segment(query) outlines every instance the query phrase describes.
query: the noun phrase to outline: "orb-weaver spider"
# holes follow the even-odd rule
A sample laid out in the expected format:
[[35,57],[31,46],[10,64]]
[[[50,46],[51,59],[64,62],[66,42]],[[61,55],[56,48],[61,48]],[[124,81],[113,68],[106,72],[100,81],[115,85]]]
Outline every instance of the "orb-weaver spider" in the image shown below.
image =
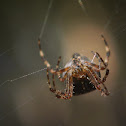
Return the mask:
[[[103,94],[104,96],[109,95],[109,93],[105,85],[104,84],[109,73],[109,69],[107,68],[110,54],[110,50],[108,46],[107,42],[103,35],[101,35],[102,38],[105,44],[106,53],[106,57],[105,61],[102,59],[98,52],[91,52],[95,55],[94,56],[91,62],[86,56],[81,56],[81,55],[77,53],[73,54],[72,59],[67,63],[63,69],[59,69],[59,64],[61,59],[61,55],[59,58],[56,67],[56,69],[54,70],[49,63],[45,58],[44,54],[41,48],[40,42],[40,38],[38,41],[39,48],[40,54],[41,57],[47,67],[47,76],[49,88],[51,92],[55,93],[57,98],[64,99],[70,99],[72,96],[77,95],[83,94],[91,91],[96,89],[100,91],[102,96]],[[66,83],[66,87],[65,92],[61,92],[61,91],[56,89],[54,77],[56,75],[57,75],[60,81]],[[53,84],[53,88],[51,85],[49,77],[49,72],[52,73]],[[98,58],[99,62],[99,65],[95,64],[93,61],[95,57]],[[101,73],[99,72],[103,70],[106,70],[106,72],[103,78],[101,78]],[[103,65],[100,64],[102,63]],[[62,77],[61,75],[62,73]]]

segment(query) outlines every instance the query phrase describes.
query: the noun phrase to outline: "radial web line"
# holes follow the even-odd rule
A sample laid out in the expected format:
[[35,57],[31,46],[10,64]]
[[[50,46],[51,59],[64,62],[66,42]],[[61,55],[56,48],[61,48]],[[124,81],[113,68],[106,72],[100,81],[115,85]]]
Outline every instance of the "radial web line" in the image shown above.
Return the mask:
[[83,0],[78,0],[78,2],[80,5],[82,9],[86,16],[88,16],[86,9],[82,1]]
[[0,84],[0,87],[7,83],[8,82],[13,82],[23,78],[25,78],[32,75],[40,72],[48,68],[44,68],[39,70],[38,70],[24,75],[10,80],[7,80]]
[[12,48],[8,49],[0,54],[0,57],[7,53],[8,52],[14,49],[15,48]]
[[46,14],[42,27],[39,37],[40,40],[43,36],[43,35],[47,21],[49,16],[50,10],[52,6],[53,0],[50,0],[50,1]]
[[[23,107],[23,106],[27,104],[31,101],[32,101],[37,97],[42,94],[40,93],[40,91],[39,93],[40,94],[33,97],[28,98],[28,100],[27,100],[22,104],[18,106],[14,109],[9,112],[8,112],[2,116],[1,115],[0,120],[2,120],[6,117],[10,115],[12,113],[18,110]],[[7,80],[0,84],[0,87],[7,83],[8,82],[13,82],[18,80],[29,76],[40,72],[48,68],[44,68],[39,70],[38,70],[28,74],[15,78],[11,80]],[[46,15],[44,21],[41,31],[39,38],[39,39],[43,37],[43,35],[46,24],[50,11],[53,1],[54,0],[50,0],[50,1]],[[44,86],[43,84],[42,86]]]

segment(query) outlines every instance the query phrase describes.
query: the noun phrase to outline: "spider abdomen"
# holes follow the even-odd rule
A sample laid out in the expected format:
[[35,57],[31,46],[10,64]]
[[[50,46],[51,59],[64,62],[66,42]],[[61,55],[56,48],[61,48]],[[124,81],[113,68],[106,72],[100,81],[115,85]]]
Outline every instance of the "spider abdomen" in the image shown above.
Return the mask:
[[91,80],[89,80],[85,77],[80,79],[73,77],[73,87],[74,85],[73,93],[74,97],[75,96],[87,93],[92,91],[96,89],[94,85],[89,81]]

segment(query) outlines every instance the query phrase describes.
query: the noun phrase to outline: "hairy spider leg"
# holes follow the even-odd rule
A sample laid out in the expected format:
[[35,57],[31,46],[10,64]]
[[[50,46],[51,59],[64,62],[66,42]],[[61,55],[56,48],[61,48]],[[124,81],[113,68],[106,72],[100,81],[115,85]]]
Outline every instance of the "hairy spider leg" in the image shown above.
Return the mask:
[[[99,84],[102,84],[104,88],[103,90],[104,91],[105,95],[109,95],[110,94],[107,88],[100,78],[100,77],[96,75],[96,73],[93,71],[94,70],[88,67],[89,70],[90,70],[91,73],[95,78],[97,80],[98,84],[97,84],[99,88]],[[105,90],[105,91],[104,90]]]
[[[99,76],[97,76],[97,75],[92,68],[87,66],[87,69],[89,69],[85,71],[88,71],[85,73],[88,73],[88,75],[92,82],[96,88],[97,89],[101,91],[103,93],[101,94],[107,95],[111,94],[109,93],[107,88],[101,80]],[[84,70],[83,71],[85,70],[84,67],[85,66],[81,63],[80,67]],[[99,84],[102,84],[104,88],[104,89],[101,88]],[[91,73],[89,73],[89,72],[90,72]],[[93,79],[92,80],[92,78],[93,78]],[[94,81],[93,82],[93,80],[94,80]],[[104,92],[104,90],[105,90],[105,91]]]
[[[70,68],[71,67],[67,67],[63,69],[60,69],[59,71],[59,64],[61,60],[61,56],[59,56],[56,67],[56,71],[58,76],[58,79],[62,82],[64,82],[65,81],[67,77],[67,73],[69,72]],[[64,76],[62,77],[61,78],[61,74],[64,72],[66,72]],[[61,72],[60,73],[60,71],[61,71]]]
[[86,72],[89,77],[91,82],[95,87],[95,88],[101,92],[102,94],[103,90],[98,84],[98,83],[93,75],[90,70],[86,70],[88,71]]
[[[101,57],[99,53],[97,52],[95,52],[96,56],[95,54],[96,58],[98,58],[100,63],[100,61],[102,61],[105,67],[107,67],[104,61]],[[109,73],[109,69],[107,68],[106,68],[106,72],[104,78],[103,76],[102,82],[105,82],[107,77],[108,77]],[[94,54],[93,50],[92,53]],[[99,69],[101,67],[100,65]]]
[[108,66],[108,63],[110,55],[110,50],[107,42],[104,36],[102,34],[101,36],[105,44],[106,53],[106,57],[105,62],[106,66]]
[[103,83],[105,82],[107,77],[108,77],[109,73],[109,69],[106,69],[106,71],[105,75],[102,80],[102,84]]
[[[104,63],[104,61],[99,54],[100,53],[95,52],[97,53],[97,55],[103,63],[105,67],[106,66],[107,68],[108,64],[108,63],[110,55],[110,50],[107,42],[103,35],[101,35],[102,38],[105,44],[106,54],[106,58]],[[102,82],[105,82],[107,77],[108,77],[109,71],[109,69],[106,69],[106,73],[102,80]]]
[[[97,55],[97,52],[91,51],[91,52],[94,55],[92,60],[91,63],[93,63],[93,61],[95,59],[95,56],[96,58],[99,59],[99,69],[101,68],[101,64],[102,62],[99,56]],[[104,63],[103,63],[104,64]],[[105,66],[105,65],[104,66]]]
[[[58,79],[63,82],[67,77],[67,75],[66,73],[64,79],[63,77],[62,79],[59,72],[57,72],[58,76]],[[59,64],[61,60],[61,55],[58,59],[56,67],[56,71],[60,70],[57,68],[59,68]],[[56,89],[55,82],[55,77],[54,79],[55,75],[53,73],[52,75],[53,85],[54,89]]]
[[[99,62],[102,62],[104,66],[104,67],[99,65],[97,65],[91,62],[90,64],[89,62],[85,62],[91,66],[92,66],[92,68],[94,68],[98,72],[98,70],[97,70],[99,68],[99,71],[102,70],[106,69],[106,73],[105,73],[105,76],[103,77],[103,79],[102,79],[102,83],[104,83],[105,82],[107,77],[108,77],[108,74],[109,74],[109,69],[107,69],[109,58],[110,57],[110,50],[106,40],[103,35],[100,36],[103,38],[105,45],[105,49],[106,49],[106,58],[104,63],[104,61],[98,52],[96,52],[95,53],[92,51],[92,53],[94,54],[94,56],[92,60],[94,60],[95,57],[99,59]],[[96,68],[97,68],[97,69]]]
[[[69,77],[69,83],[70,85],[69,86],[71,90],[70,89],[68,93],[64,92],[66,93],[59,91],[61,90],[57,90],[54,88],[52,88],[49,77],[49,71],[47,68],[47,76],[49,88],[51,92],[55,93],[57,98],[64,99],[69,99],[73,96],[72,92],[73,94],[72,90],[73,91],[72,81],[72,77],[73,76]],[[53,85],[55,88],[55,82],[53,79]],[[56,74],[53,74],[53,78],[54,76]]]
[[56,67],[57,72],[58,71],[60,60],[61,62],[61,56],[59,56],[58,61]]
[[71,77],[74,76],[69,74],[69,73],[71,69],[69,69],[69,71],[68,69],[63,77],[60,76],[58,77],[61,82],[67,81],[66,82],[66,88],[65,93],[71,95],[72,98],[73,92],[73,82],[71,80],[73,79],[69,77]]
[[56,90],[55,81],[55,77],[54,79],[55,76],[56,75],[52,74],[52,78],[54,90]]
[[50,82],[49,73],[49,69],[47,67],[47,75],[48,85],[51,92],[55,93],[56,91],[56,89],[53,89]]
[[[102,62],[104,66],[102,66],[106,68],[108,66],[106,64],[98,52],[95,52],[96,55],[99,60],[99,62]],[[101,67],[100,65],[99,68]],[[92,50],[92,52],[93,52],[93,51]]]
[[[59,64],[61,60],[61,56],[58,58],[58,61],[56,67],[57,74],[59,75],[59,80],[63,82],[67,79],[69,80],[68,75],[67,75],[70,69],[68,70],[67,68],[65,68],[61,70],[58,70]],[[70,86],[69,81],[66,83],[66,92],[65,93],[70,94],[71,92],[70,90],[72,86]],[[52,74],[52,80],[53,80],[53,89],[51,88],[51,90],[53,92],[56,91],[56,86],[55,86],[55,78],[54,78],[55,77],[55,74]],[[66,71],[65,76],[63,78],[60,77],[60,72],[62,73],[62,72],[65,72]],[[47,73],[47,75],[48,77],[47,78],[48,78],[48,81],[50,86],[49,73]],[[57,97],[59,98],[58,94],[57,94]],[[63,94],[63,92],[60,93]],[[59,91],[57,91],[58,93]],[[69,91],[68,93],[67,91]],[[61,71],[59,72],[59,71]]]
[[106,68],[102,66],[100,68],[98,64],[97,66],[97,64],[86,61],[85,60],[84,64],[89,67],[91,67],[98,72],[101,70],[105,70]]
[[[44,59],[44,63],[47,67],[49,71],[53,74],[53,73],[57,74],[57,71],[52,68],[51,67],[50,63],[47,61],[41,48],[40,39],[38,39],[38,44],[41,58],[42,58],[43,61]],[[61,73],[66,71],[70,68],[68,67],[58,70],[59,74],[61,71]],[[60,56],[59,58],[58,65],[60,61]]]
[[95,88],[101,92],[101,95],[107,95],[109,94],[105,92],[104,89],[103,90],[97,81],[95,77],[95,73],[93,76],[93,73],[89,70],[87,70],[87,75],[89,76],[90,80],[95,87]]
[[[62,81],[62,82],[66,79],[67,75],[67,73],[64,78],[61,78],[60,75],[62,73],[69,70],[70,67],[67,67],[63,69],[58,70],[60,61],[61,59],[61,55],[59,58],[56,66],[56,70],[55,71],[52,67],[51,69],[51,66],[47,60],[46,60],[43,52],[41,48],[40,39],[38,40],[38,44],[40,52],[40,55],[41,57],[43,61],[44,59],[44,63],[47,67],[47,77],[50,91],[55,92],[56,90],[54,78],[55,75],[53,74],[57,74],[60,81]],[[52,74],[53,83],[53,87],[52,89],[49,77],[49,70]]]
[[[66,92],[69,93],[71,92],[70,89],[71,91],[71,86],[72,88],[72,93],[73,91],[73,83],[72,85],[70,84],[69,83],[69,76],[72,76],[68,73],[70,73],[71,67],[70,69],[66,71],[65,75],[62,77],[61,78],[61,73],[58,74],[58,79],[62,82],[66,81]],[[73,77],[73,72],[72,75]]]
[[[66,73],[62,79],[61,74],[60,72],[57,72],[58,76],[58,79],[63,82],[64,82],[67,77],[67,71],[68,71],[70,70],[66,70]],[[60,70],[59,69],[59,64],[61,60],[61,55],[58,59],[58,61],[56,67],[56,71]],[[65,71],[64,70],[64,72],[65,72]]]
[[[86,64],[91,66],[95,69],[98,70],[96,69],[103,70],[107,68],[110,55],[110,50],[107,42],[103,35],[101,35],[102,38],[105,44],[106,55],[105,62],[97,51],[95,57],[99,58],[103,64],[105,66],[100,66],[99,68],[99,65],[95,64],[91,62],[92,63],[85,61]],[[93,50],[92,53],[94,53]]]
[[70,99],[71,98],[73,94],[72,95],[73,91],[73,85],[69,84],[71,83],[70,79],[71,80],[70,78],[68,83],[67,81],[66,87],[67,85],[67,91],[66,89],[65,93],[60,91],[61,90],[56,90],[55,81],[55,77],[54,79],[55,75],[55,74],[59,75],[64,72],[66,72],[65,76],[63,78],[59,77],[59,80],[63,82],[65,81],[68,76],[67,74],[70,69],[70,67],[67,67],[63,69],[58,70],[59,65],[61,58],[62,57],[59,57],[56,67],[56,71],[52,73],[53,89],[50,82],[49,74],[49,70],[47,67],[47,76],[49,88],[51,92],[55,93],[57,98],[64,99]]
[[51,66],[47,60],[46,60],[43,52],[41,48],[40,39],[38,39],[38,43],[40,55],[42,59],[43,60],[45,65],[46,65],[48,70],[50,70],[51,73],[54,73],[56,71],[52,68],[51,67]]

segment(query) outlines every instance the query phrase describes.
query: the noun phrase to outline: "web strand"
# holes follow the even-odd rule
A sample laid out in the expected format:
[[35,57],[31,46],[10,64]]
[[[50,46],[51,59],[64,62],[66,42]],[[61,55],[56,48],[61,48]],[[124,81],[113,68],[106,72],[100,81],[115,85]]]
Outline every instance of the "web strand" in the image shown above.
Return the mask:
[[[0,117],[0,120],[2,120],[14,112],[18,110],[24,106],[25,105],[32,101],[37,97],[42,94],[38,94],[40,95],[37,95],[33,97],[28,98],[24,103],[18,106],[14,109],[9,112],[8,112],[4,115]],[[8,82],[13,82],[23,78],[25,78],[29,76],[33,75],[42,71],[46,70],[48,68],[44,68],[39,70],[38,70],[24,75],[10,80],[7,80],[0,84],[0,88],[1,87]],[[41,31],[39,38],[39,39],[43,37],[44,30],[47,22],[51,7],[52,7],[53,0],[50,0],[50,1],[47,11],[44,21]],[[1,56],[7,52],[13,49],[10,49],[6,51],[1,54],[0,55]]]
[[52,6],[53,0],[50,0],[50,1],[46,14],[43,24],[40,35],[39,34],[39,38],[40,40],[43,36],[43,35],[47,21],[49,16],[50,10]]
[[0,54],[0,57],[7,53],[8,52],[14,49],[15,48],[11,48],[5,51]]
[[83,0],[78,0],[78,2],[80,5],[82,9],[86,16],[88,16],[86,9],[82,1]]
[[1,87],[8,82],[13,82],[23,78],[25,78],[29,76],[33,75],[42,71],[46,70],[48,68],[44,68],[39,70],[38,70],[24,75],[10,80],[7,80],[0,84],[0,88]]

